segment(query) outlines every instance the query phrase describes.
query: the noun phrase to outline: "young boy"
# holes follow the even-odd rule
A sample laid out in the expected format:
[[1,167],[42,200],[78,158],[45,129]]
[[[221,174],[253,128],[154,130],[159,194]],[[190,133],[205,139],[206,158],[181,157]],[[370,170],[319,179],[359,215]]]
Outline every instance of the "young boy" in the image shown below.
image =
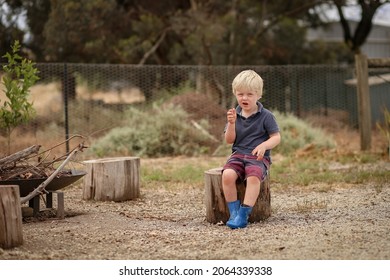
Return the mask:
[[[263,80],[254,70],[245,70],[238,74],[234,79],[232,83],[232,89],[238,103],[237,109],[229,109],[227,113],[227,124],[225,128],[225,139],[228,144],[232,144],[232,154],[223,168],[222,179],[223,190],[229,211],[230,215],[227,226],[233,229],[246,227],[248,223],[248,218],[257,199],[259,194],[261,181],[265,179],[266,173],[271,164],[270,151],[280,143],[281,139],[278,125],[274,116],[271,112],[264,108],[262,104],[257,100],[262,97],[263,85]],[[244,200],[242,206],[237,198],[237,194],[236,183],[237,179],[246,180],[246,188]]]

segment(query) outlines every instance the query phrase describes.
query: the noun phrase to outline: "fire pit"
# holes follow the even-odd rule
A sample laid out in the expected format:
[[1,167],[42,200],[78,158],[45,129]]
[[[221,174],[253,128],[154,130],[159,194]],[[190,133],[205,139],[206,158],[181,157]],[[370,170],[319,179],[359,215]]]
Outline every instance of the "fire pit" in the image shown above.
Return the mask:
[[[25,149],[0,159],[0,185],[18,185],[22,205],[27,202],[32,209],[35,217],[40,211],[40,198],[43,191],[46,196],[44,202],[47,208],[53,208],[53,194],[57,194],[57,217],[64,218],[64,192],[57,191],[75,182],[85,175],[87,172],[74,169],[64,169],[66,165],[76,153],[81,151],[86,147],[81,143],[65,156],[60,156],[48,157],[52,149],[39,153],[40,145],[34,145]],[[55,167],[58,161],[63,161],[58,167]]]
[[[70,185],[78,180],[83,177],[87,173],[85,171],[77,170],[69,170],[59,177],[54,178],[45,188],[48,191],[56,191]],[[0,180],[0,185],[19,185],[20,195],[22,197],[26,196],[36,188],[48,178],[31,178],[29,179],[18,179],[4,180]]]

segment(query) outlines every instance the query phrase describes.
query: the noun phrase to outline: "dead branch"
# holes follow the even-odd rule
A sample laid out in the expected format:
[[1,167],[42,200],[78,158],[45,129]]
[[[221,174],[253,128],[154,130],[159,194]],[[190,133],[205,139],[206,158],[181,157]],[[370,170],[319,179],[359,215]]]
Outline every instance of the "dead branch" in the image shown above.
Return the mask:
[[[41,155],[47,153],[48,151],[50,152],[55,148],[60,146],[68,142],[74,138],[80,138],[85,139],[85,137],[81,135],[77,134],[76,134],[65,140],[39,153],[38,155]],[[45,156],[48,157],[48,156],[49,155]]]
[[8,156],[0,159],[0,169],[2,169],[12,164],[13,165],[18,161],[23,159],[26,158],[32,154],[37,154],[41,146],[39,145],[34,145],[30,147],[18,152]]
[[28,165],[26,166],[20,167],[16,167],[11,170],[14,171],[14,172],[6,174],[8,176],[4,176],[4,175],[0,177],[1,179],[6,181],[21,175],[30,173],[31,175],[35,175],[36,177],[45,176],[46,176],[43,170],[32,165]]
[[167,32],[170,28],[168,27],[163,30],[162,33],[157,41],[151,48],[148,52],[146,52],[141,60],[138,64],[139,65],[143,65],[146,61],[152,54],[156,52],[157,49],[161,44],[164,40],[166,36]]
[[74,135],[66,140],[44,151],[38,151],[41,146],[42,145],[29,147],[10,156],[0,159],[2,164],[0,167],[0,181],[7,181],[15,178],[20,179],[46,178],[55,170],[54,165],[55,163],[63,161],[69,154],[62,155],[49,160],[48,159],[54,148],[58,147],[76,137],[80,138],[85,139],[85,137],[81,135]]
[[30,200],[44,191],[46,186],[51,182],[64,167],[68,162],[77,152],[82,151],[84,147],[83,143],[81,143],[73,150],[59,167],[43,182],[35,189],[31,193],[26,196],[21,198],[21,204],[28,202]]

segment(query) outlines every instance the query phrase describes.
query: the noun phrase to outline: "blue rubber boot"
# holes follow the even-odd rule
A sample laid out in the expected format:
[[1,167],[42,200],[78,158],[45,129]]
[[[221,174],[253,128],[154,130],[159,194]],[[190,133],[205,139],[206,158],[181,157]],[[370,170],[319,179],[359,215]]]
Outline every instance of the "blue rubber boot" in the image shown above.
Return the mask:
[[230,228],[235,229],[240,228],[244,228],[246,227],[248,223],[248,219],[253,207],[248,207],[240,206],[238,213],[236,217],[231,223],[227,224]]
[[233,222],[237,215],[238,211],[240,207],[240,202],[239,200],[235,200],[237,201],[229,202],[227,204],[229,211],[230,215],[229,219],[226,224],[227,225],[230,227],[229,223],[230,225]]

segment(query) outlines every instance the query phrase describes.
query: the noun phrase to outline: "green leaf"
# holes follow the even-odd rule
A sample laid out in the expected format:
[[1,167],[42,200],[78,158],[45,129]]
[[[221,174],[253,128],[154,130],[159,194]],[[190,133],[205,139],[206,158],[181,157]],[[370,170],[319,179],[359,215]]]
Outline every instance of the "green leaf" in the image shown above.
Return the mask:
[[3,90],[8,100],[5,100],[2,107],[0,107],[0,128],[5,128],[8,140],[8,150],[9,150],[11,131],[19,125],[27,123],[31,119],[35,112],[31,102],[29,102],[28,97],[31,86],[33,86],[39,78],[38,75],[39,71],[35,68],[35,64],[31,61],[25,58],[22,58],[18,53],[20,49],[20,45],[18,41],[15,41],[12,47],[12,53],[7,53],[3,56],[7,59],[8,63],[4,66],[3,65],[4,74],[1,81],[4,86]]

